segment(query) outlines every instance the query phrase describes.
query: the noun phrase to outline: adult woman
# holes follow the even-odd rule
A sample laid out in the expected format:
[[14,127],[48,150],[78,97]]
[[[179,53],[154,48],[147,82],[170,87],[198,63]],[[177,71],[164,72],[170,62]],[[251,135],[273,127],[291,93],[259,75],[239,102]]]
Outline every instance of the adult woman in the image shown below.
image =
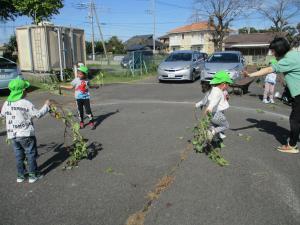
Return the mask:
[[291,50],[290,43],[284,38],[280,37],[274,39],[270,44],[269,48],[278,61],[278,63],[262,69],[256,72],[249,74],[245,71],[244,74],[245,76],[254,77],[263,76],[272,72],[279,73],[283,73],[289,90],[291,94],[294,99],[292,106],[292,111],[290,115],[290,135],[289,140],[286,145],[284,145],[278,148],[279,151],[289,153],[298,153],[297,142],[299,137],[300,129],[300,52],[295,51]]

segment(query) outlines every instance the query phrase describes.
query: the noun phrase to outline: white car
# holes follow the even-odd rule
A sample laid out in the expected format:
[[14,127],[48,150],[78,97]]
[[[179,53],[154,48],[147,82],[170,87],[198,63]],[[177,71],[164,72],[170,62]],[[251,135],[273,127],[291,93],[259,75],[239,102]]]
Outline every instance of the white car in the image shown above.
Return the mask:
[[200,78],[201,83],[205,82],[209,82],[213,77],[215,73],[221,70],[224,70],[229,72],[231,77],[231,79],[236,80],[240,78],[241,78],[241,73],[244,69],[245,60],[240,51],[225,51],[223,52],[216,52],[212,54],[204,64],[204,66],[201,73],[201,80]]
[[22,77],[22,75],[16,63],[10,60],[3,57],[0,57],[0,90],[3,89],[8,89],[8,85],[11,80],[16,78],[19,77],[17,76]]
[[182,80],[193,81],[200,77],[201,69],[206,58],[207,54],[196,51],[190,50],[182,50],[178,51],[174,51],[159,65],[158,70],[158,81],[177,80]]

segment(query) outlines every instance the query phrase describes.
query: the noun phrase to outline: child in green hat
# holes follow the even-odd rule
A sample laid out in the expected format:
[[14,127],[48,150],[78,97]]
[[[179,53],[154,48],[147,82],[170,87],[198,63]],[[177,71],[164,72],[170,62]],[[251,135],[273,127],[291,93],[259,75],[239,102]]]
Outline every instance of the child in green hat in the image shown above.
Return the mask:
[[228,72],[224,71],[220,71],[215,74],[213,78],[210,82],[212,88],[205,98],[205,102],[201,101],[195,104],[197,108],[201,105],[206,105],[205,114],[211,114],[212,116],[211,123],[213,124],[208,132],[208,137],[211,141],[215,135],[219,135],[222,139],[223,138],[227,137],[222,133],[229,128],[229,124],[224,114],[225,110],[229,108],[227,89],[228,89],[228,84],[231,84],[232,82]]
[[85,127],[84,122],[84,108],[89,120],[88,125],[93,129],[95,129],[95,126],[92,112],[90,104],[90,97],[89,88],[97,88],[100,86],[91,86],[89,81],[87,77],[88,75],[88,69],[86,66],[82,65],[77,69],[77,76],[71,83],[71,85],[67,85],[61,86],[61,88],[69,90],[75,89],[75,97],[77,105],[79,117],[80,119],[80,128],[82,129]]
[[49,110],[50,101],[48,99],[40,110],[37,110],[31,102],[25,99],[26,95],[26,89],[30,86],[29,82],[18,78],[13,80],[9,84],[10,94],[7,99],[3,105],[0,113],[0,117],[4,117],[6,121],[7,138],[11,141],[16,157],[17,165],[17,182],[20,183],[24,181],[26,172],[24,162],[26,156],[28,164],[29,179],[29,183],[33,183],[43,176],[39,174],[36,160],[37,156],[37,146],[33,121],[34,118],[40,118],[46,114]]

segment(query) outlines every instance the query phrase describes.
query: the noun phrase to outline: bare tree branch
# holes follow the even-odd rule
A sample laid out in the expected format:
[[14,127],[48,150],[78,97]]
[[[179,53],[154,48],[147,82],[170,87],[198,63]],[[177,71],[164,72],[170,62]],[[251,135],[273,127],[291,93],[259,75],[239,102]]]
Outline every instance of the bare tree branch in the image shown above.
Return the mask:
[[298,0],[274,0],[272,1],[265,1],[264,4],[259,5],[259,7],[255,7],[265,18],[271,21],[274,27],[274,30],[278,32],[283,32],[285,27],[289,24],[289,20],[297,15],[300,8],[300,1]]
[[214,29],[212,32],[212,39],[211,39],[214,43],[216,49],[221,50],[223,47],[224,38],[225,38],[229,31],[229,28],[231,24],[238,16],[242,15],[245,11],[251,7],[254,0],[245,1],[241,0],[194,0],[194,7],[200,12],[207,16],[205,18],[209,18],[210,24]]

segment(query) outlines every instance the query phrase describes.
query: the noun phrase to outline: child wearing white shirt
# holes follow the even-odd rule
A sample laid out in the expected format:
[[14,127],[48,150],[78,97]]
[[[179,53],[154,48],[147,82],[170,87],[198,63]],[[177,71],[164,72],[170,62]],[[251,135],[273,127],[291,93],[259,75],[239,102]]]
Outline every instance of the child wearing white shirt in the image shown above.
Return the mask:
[[49,110],[50,101],[48,99],[42,108],[38,110],[31,102],[25,99],[26,95],[26,89],[30,86],[29,82],[18,78],[17,79],[11,80],[9,84],[10,94],[7,99],[3,105],[0,113],[0,117],[4,117],[6,121],[7,138],[11,141],[16,156],[17,168],[17,182],[20,183],[25,180],[25,168],[24,161],[26,156],[28,164],[29,179],[29,183],[33,183],[42,177],[39,172],[36,159],[38,154],[37,153],[37,143],[35,135],[35,131],[33,121],[34,118],[40,118],[46,114]]
[[205,96],[200,102],[196,103],[196,108],[206,105],[205,114],[211,114],[212,116],[211,122],[212,126],[208,133],[208,138],[211,139],[218,133],[222,137],[226,136],[221,133],[229,128],[229,124],[223,112],[229,108],[228,97],[227,89],[229,84],[233,82],[232,81],[229,76],[229,74],[225,71],[218,71],[213,78],[210,83],[213,87]]

